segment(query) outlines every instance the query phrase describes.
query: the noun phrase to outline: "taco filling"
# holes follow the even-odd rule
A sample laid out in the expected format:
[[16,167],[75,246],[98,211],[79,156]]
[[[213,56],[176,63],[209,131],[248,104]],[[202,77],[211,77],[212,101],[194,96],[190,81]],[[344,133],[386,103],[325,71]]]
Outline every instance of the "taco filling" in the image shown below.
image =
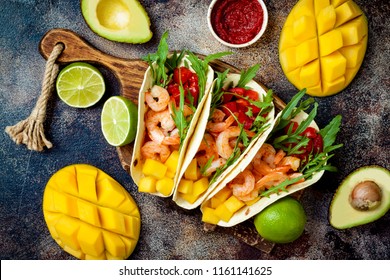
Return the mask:
[[[272,91],[265,92],[265,90],[253,80],[254,77],[259,68],[258,64],[239,74],[219,73],[212,90],[212,97],[210,109],[205,119],[207,123],[203,136],[197,136],[202,138],[201,144],[195,147],[196,153],[193,157],[188,167],[186,165],[184,176],[180,179],[177,191],[174,198],[178,204],[187,208],[193,208],[200,204],[209,187],[213,185],[228,172],[232,170],[235,165],[239,164],[240,160],[247,152],[256,140],[270,125],[273,119],[274,108],[273,103]],[[194,191],[187,186],[202,179],[202,189]]]
[[308,115],[304,112],[315,100],[307,99],[296,106],[304,94],[304,90],[295,96],[282,112],[276,118],[274,126],[268,138],[259,150],[252,151],[254,155],[252,160],[242,172],[223,180],[202,206],[203,216],[202,220],[209,223],[230,226],[246,220],[259,212],[268,205],[280,198],[315,183],[325,170],[335,171],[337,170],[327,162],[333,155],[329,153],[343,145],[333,145],[341,122],[341,116],[337,116],[324,128],[319,130],[314,121],[317,110],[316,102],[312,110]]

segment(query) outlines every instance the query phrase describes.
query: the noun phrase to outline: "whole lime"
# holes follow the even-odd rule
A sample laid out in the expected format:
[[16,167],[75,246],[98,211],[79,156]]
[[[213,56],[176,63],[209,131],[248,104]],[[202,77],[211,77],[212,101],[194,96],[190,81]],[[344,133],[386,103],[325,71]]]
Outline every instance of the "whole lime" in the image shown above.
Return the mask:
[[300,202],[288,196],[286,196],[270,205],[261,212],[255,216],[254,223],[257,231],[266,240],[277,243],[290,243],[300,237],[304,230],[306,222],[306,214]]

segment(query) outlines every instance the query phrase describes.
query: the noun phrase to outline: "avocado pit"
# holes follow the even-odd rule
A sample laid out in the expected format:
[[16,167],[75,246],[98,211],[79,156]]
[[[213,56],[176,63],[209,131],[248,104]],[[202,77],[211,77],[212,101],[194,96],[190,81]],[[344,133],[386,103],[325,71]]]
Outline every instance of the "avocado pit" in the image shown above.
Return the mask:
[[356,185],[353,189],[350,196],[350,203],[353,208],[360,211],[367,211],[372,210],[376,208],[381,204],[382,196],[382,192],[379,186],[375,182],[371,181],[363,181]]

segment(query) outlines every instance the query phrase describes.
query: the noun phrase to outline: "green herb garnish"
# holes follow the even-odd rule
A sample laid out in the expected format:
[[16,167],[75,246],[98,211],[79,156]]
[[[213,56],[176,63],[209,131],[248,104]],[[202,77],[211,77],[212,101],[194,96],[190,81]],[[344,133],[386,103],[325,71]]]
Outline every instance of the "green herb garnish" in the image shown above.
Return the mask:
[[256,75],[256,74],[260,67],[260,64],[255,64],[255,65],[251,67],[246,70],[242,70],[240,74],[240,79],[236,87],[245,88],[246,84],[253,79]]

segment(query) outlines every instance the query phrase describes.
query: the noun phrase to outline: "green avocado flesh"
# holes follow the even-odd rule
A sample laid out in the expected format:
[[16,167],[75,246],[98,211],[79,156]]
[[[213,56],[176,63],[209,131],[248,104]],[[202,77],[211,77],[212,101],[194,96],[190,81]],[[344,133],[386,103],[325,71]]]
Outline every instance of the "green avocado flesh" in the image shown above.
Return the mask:
[[[337,190],[330,205],[329,217],[330,223],[334,228],[341,229],[345,229],[369,223],[374,221],[385,215],[390,208],[390,171],[380,166],[368,166],[357,169],[346,177]],[[382,195],[380,203],[377,207],[367,210],[358,210],[353,207],[350,202],[351,197],[350,196],[356,185],[366,181],[371,181],[378,185],[381,191]]]
[[85,20],[91,29],[101,37],[114,41],[137,44],[138,43],[144,43],[150,40],[152,36],[152,33],[150,29],[150,20],[148,14],[138,0],[81,0],[81,10]]

